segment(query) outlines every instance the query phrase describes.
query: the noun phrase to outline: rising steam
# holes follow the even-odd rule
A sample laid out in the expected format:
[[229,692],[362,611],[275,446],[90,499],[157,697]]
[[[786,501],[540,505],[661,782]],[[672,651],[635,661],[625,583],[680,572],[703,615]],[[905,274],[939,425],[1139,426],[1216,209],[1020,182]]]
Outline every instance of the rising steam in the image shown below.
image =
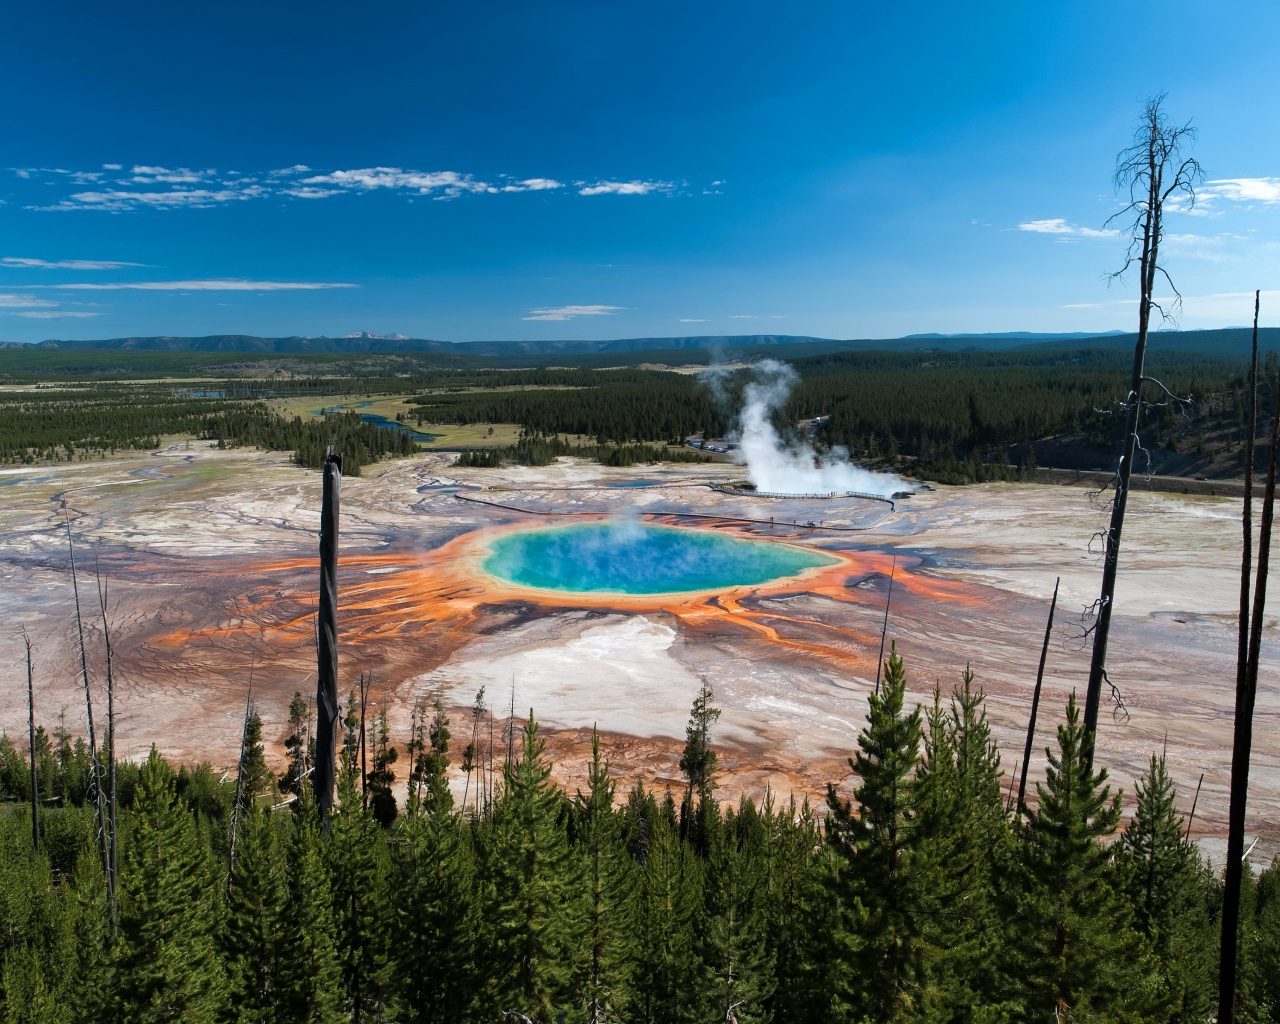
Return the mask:
[[799,377],[789,365],[767,358],[755,366],[755,379],[746,385],[743,394],[744,403],[738,417],[739,459],[745,465],[748,478],[759,491],[803,495],[853,491],[890,497],[894,492],[911,490],[911,486],[896,475],[869,471],[850,462],[847,450],[838,447],[819,456],[810,444],[802,441],[792,445],[785,444],[771,423],[771,414],[783,405]]

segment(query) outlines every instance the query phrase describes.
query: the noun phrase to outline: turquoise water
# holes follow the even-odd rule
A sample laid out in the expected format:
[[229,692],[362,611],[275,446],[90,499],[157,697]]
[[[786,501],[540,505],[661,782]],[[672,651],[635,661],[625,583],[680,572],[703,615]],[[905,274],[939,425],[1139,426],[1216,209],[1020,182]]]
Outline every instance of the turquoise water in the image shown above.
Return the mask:
[[712,590],[763,583],[811,568],[833,564],[836,560],[822,553],[764,541],[741,539],[708,531],[625,523],[596,523],[507,534],[495,541],[483,568],[492,575],[518,585],[556,591],[644,595]]

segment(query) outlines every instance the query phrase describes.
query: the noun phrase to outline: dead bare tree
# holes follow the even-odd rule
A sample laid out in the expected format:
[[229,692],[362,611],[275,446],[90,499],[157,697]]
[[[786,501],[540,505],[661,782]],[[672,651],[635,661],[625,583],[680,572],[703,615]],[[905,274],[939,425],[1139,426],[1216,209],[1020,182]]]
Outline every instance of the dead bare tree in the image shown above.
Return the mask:
[[90,759],[91,781],[95,802],[95,822],[100,853],[104,874],[110,875],[110,864],[102,776],[93,717],[91,693],[87,668],[87,657],[83,622],[78,592],[78,580],[75,562],[74,545],[68,502],[64,496],[62,503],[69,550],[70,565],[78,639],[83,688],[85,698]]
[[29,720],[29,753],[32,823],[33,846],[36,854],[40,853],[39,797],[34,714],[33,679],[31,644],[24,625],[19,631],[25,648],[28,690]]
[[1198,804],[1198,800],[1203,782],[1205,772],[1201,772],[1188,819],[1184,836],[1184,842],[1190,842],[1191,830]]
[[[1234,1024],[1239,933],[1239,914],[1244,860],[1248,854],[1244,849],[1244,833],[1251,754],[1252,732],[1269,566],[1269,550],[1273,523],[1277,470],[1277,447],[1280,443],[1280,378],[1276,378],[1277,398],[1270,439],[1270,456],[1261,516],[1251,618],[1248,624],[1247,653],[1242,675],[1238,673],[1235,708],[1227,850],[1225,863],[1220,951],[1218,1024]],[[1240,629],[1244,630],[1248,610],[1247,593],[1242,590]],[[1246,508],[1249,502],[1249,493],[1246,489]]]
[[1055,587],[1048,616],[1030,712],[1016,806],[1020,815],[1025,809],[1025,794],[1029,764],[1031,758],[1044,672],[1046,665],[1048,648],[1051,637],[1060,582],[1059,576],[1055,581]]
[[117,771],[115,753],[114,697],[113,657],[109,619],[107,608],[107,586],[96,566],[95,575],[102,623],[105,657],[107,700],[107,764],[108,846],[108,864],[107,879],[108,895],[113,931],[118,923],[118,911],[116,897],[118,877],[117,806]]
[[230,895],[230,887],[234,873],[234,869],[237,834],[244,792],[243,787],[250,719],[253,713],[252,693],[254,661],[252,650],[245,710],[242,722],[242,733],[240,751],[238,760],[236,790],[232,813],[229,847],[228,870],[228,899]]
[[334,797],[336,742],[336,725],[339,714],[337,690],[338,659],[337,638],[337,578],[339,514],[342,459],[331,451],[326,457],[323,467],[323,490],[319,544],[320,562],[320,589],[317,619],[317,644],[316,745],[313,779],[317,810],[326,829]]
[[883,620],[882,625],[882,632],[877,663],[877,669],[875,685],[875,692],[879,694],[887,631],[893,586],[896,572],[896,552],[892,561]]
[[366,809],[368,805],[367,786],[366,731],[366,718],[368,689],[371,682],[371,672],[366,679],[366,673],[362,672],[359,677],[359,699],[360,703],[359,732],[359,751],[361,795],[362,807]]
[[[466,774],[466,780],[464,784],[464,795],[461,812],[465,820],[465,815],[470,779],[472,772],[476,766],[476,761],[478,734],[481,717],[485,711],[484,698],[485,688],[482,684],[476,695],[472,710],[472,726],[471,739],[464,755],[464,770]],[[483,787],[483,757],[482,754],[480,767],[481,777],[478,788]]]
[[[1115,687],[1107,675],[1106,660],[1121,538],[1133,466],[1138,449],[1143,385],[1150,382],[1160,388],[1167,399],[1178,401],[1161,383],[1145,376],[1145,358],[1152,312],[1166,319],[1176,314],[1181,297],[1159,259],[1166,203],[1191,207],[1195,201],[1195,188],[1204,175],[1197,161],[1181,154],[1196,136],[1190,124],[1174,125],[1162,108],[1164,94],[1147,101],[1133,144],[1119,155],[1114,179],[1117,189],[1128,194],[1129,203],[1106,223],[1125,223],[1130,240],[1123,265],[1110,277],[1117,280],[1136,264],[1140,276],[1139,327],[1129,388],[1122,406],[1127,416],[1122,455],[1112,483],[1114,490],[1109,527],[1102,537],[1104,562],[1102,586],[1096,605],[1096,620],[1092,626],[1093,648],[1084,714],[1088,759],[1092,761],[1103,680]],[[1163,278],[1175,295],[1167,307],[1155,295],[1157,280]]]

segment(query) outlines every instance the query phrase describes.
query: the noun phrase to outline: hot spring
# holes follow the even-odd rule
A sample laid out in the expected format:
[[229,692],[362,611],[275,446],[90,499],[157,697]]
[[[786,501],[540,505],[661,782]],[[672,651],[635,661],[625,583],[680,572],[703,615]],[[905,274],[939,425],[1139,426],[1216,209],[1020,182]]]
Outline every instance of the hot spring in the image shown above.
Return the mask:
[[822,553],[773,542],[743,539],[707,531],[626,522],[586,524],[509,533],[493,542],[483,570],[504,581],[526,587],[565,592],[643,595],[704,591],[761,584],[813,568],[835,564],[837,560]]

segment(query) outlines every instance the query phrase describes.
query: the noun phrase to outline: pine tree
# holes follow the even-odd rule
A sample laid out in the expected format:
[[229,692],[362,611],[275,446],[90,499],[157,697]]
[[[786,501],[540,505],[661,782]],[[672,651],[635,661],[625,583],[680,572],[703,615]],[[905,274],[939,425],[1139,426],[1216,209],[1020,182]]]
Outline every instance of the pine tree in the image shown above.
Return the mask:
[[225,982],[214,939],[221,912],[219,890],[209,851],[190,812],[177,797],[174,773],[153,746],[140,774],[129,830],[125,831],[119,894],[121,949],[118,960],[115,1017],[144,1024],[181,1020],[195,1022],[215,1021],[224,1003]]
[[588,791],[585,796],[579,791],[576,802],[576,827],[579,851],[584,861],[583,875],[586,888],[585,923],[590,953],[584,964],[584,975],[579,983],[584,995],[587,1024],[602,1024],[611,1018],[622,975],[622,931],[623,895],[631,880],[630,864],[623,854],[620,823],[614,809],[615,785],[608,760],[601,755],[599,731],[592,728],[592,760],[588,768]]
[[793,797],[784,811],[775,814],[771,798],[766,800],[762,815],[768,832],[770,915],[766,925],[769,945],[776,953],[775,975],[776,987],[767,1004],[775,1024],[801,1024],[832,1019],[837,967],[833,937],[839,932],[840,918],[838,905],[829,898],[833,868],[831,851],[822,843],[819,828],[807,799],[798,810]]
[[921,708],[904,714],[906,676],[904,663],[894,647],[886,663],[880,691],[869,696],[868,726],[858,736],[859,750],[848,762],[859,780],[850,802],[840,799],[833,785],[828,792],[830,839],[846,862],[836,881],[838,892],[852,918],[843,931],[856,987],[843,992],[843,999],[858,1013],[885,1022],[912,1008],[922,973],[922,881],[916,871],[921,838],[917,825],[916,784],[912,776],[922,737]]
[[630,969],[624,1007],[624,1018],[637,1024],[680,1024],[701,1019],[698,995],[706,986],[705,970],[697,954],[697,936],[702,924],[704,862],[689,845],[680,841],[675,823],[637,786],[628,804],[636,812],[634,837],[639,861],[628,907]]
[[1016,914],[1020,921],[1009,953],[1015,960],[1025,1012],[1033,1018],[1048,1019],[1054,1012],[1084,1018],[1099,1014],[1110,1020],[1128,1020],[1134,1002],[1141,950],[1126,905],[1117,892],[1118,876],[1115,861],[1100,841],[1115,832],[1120,816],[1121,793],[1111,794],[1106,769],[1090,770],[1089,747],[1073,692],[1066,707],[1066,721],[1058,726],[1058,750],[1047,749],[1046,782],[1036,784],[1040,803],[1019,834],[1022,882]]
[[928,713],[924,749],[916,779],[921,847],[917,864],[921,877],[925,979],[918,1010],[932,1020],[969,1021],[980,1007],[989,1014],[999,1005],[997,974],[1003,938],[996,902],[996,888],[1009,852],[1010,836],[1000,789],[1000,759],[985,716],[983,692],[973,686],[974,675],[967,666],[945,712],[939,689]]
[[767,886],[765,852],[767,841],[764,823],[751,801],[742,799],[737,815],[730,811],[721,825],[717,809],[715,823],[709,830],[711,838],[705,885],[706,926],[702,934],[702,954],[710,981],[706,994],[712,1020],[742,1024],[770,1021],[770,999],[775,987],[774,967],[775,951],[767,944]]
[[1259,980],[1258,991],[1259,1001],[1272,1020],[1280,1016],[1280,858],[1277,858],[1258,878],[1256,888],[1256,907],[1254,913],[1254,938],[1251,951],[1253,960],[1257,963]]
[[551,770],[532,710],[522,734],[521,756],[504,770],[503,794],[496,805],[486,866],[493,886],[493,944],[490,965],[495,1010],[520,1012],[544,1024],[555,1020],[557,1010],[571,1011],[574,1001],[570,987],[580,949],[581,887],[565,828],[571,808],[550,780]]
[[721,712],[714,704],[714,692],[705,677],[701,682],[700,690],[692,706],[686,730],[686,742],[679,764],[680,769],[688,781],[687,802],[691,802],[695,793],[704,799],[714,788],[714,774],[717,762],[717,755],[710,745],[710,728],[719,719]]
[[307,768],[307,755],[305,734],[308,717],[308,706],[300,691],[296,691],[289,705],[289,733],[284,744],[288,760],[288,767],[280,777],[278,784],[281,791],[299,796],[304,787]]
[[[93,997],[101,994],[95,975],[81,959],[81,931],[93,931],[93,921],[82,921],[78,901],[64,897],[65,888],[57,881],[46,851],[38,855],[33,851],[30,818],[19,814],[0,817],[0,1013],[5,1021],[44,1024],[72,1024],[82,1018],[73,1013],[83,984],[86,1005],[101,1004]],[[80,837],[84,854],[76,859],[95,866],[101,876],[101,861],[94,853],[86,834]],[[45,821],[56,822],[61,812],[55,812]]]
[[434,702],[434,713],[428,732],[428,743],[423,745],[424,749],[417,755],[410,779],[410,785],[416,799],[420,799],[422,811],[429,816],[449,816],[453,807],[453,798],[447,774],[449,764],[448,749],[451,736],[448,717],[441,699],[437,696]]
[[275,820],[266,814],[250,813],[239,824],[235,870],[228,887],[228,908],[222,935],[223,954],[237,1019],[244,1024],[273,1024],[280,1019],[280,1009],[284,994],[284,912],[289,896],[284,857]]
[[392,788],[396,777],[392,765],[397,761],[398,751],[390,742],[387,714],[384,707],[379,715],[377,732],[375,738],[373,765],[367,779],[370,809],[376,821],[384,827],[389,827],[395,820],[398,810]]
[[476,970],[477,906],[475,896],[475,865],[472,847],[460,831],[458,819],[439,803],[431,814],[409,814],[400,833],[401,842],[394,848],[392,872],[393,898],[393,940],[395,997],[401,1020],[426,1024],[450,1024],[467,1019],[483,983]]
[[268,791],[272,777],[266,763],[262,740],[262,721],[255,708],[247,717],[244,730],[244,753],[239,778],[242,807],[252,809],[256,806],[257,797]]
[[48,951],[33,949],[30,945],[24,944],[11,949],[4,957],[0,969],[0,990],[5,995],[2,1004],[5,1024],[74,1024],[75,1018],[72,1008],[74,993],[62,991],[55,972],[60,965],[50,961]]
[[1201,885],[1202,867],[1198,852],[1183,835],[1184,820],[1176,812],[1176,793],[1163,756],[1152,755],[1147,772],[1136,783],[1137,805],[1134,815],[1120,837],[1119,848],[1126,873],[1125,888],[1137,932],[1144,935],[1159,965],[1161,980],[1157,987],[1166,1000],[1160,1010],[1172,1021],[1206,1020],[1214,1008],[1213,974],[1216,957],[1208,908]]
[[318,819],[308,791],[304,787],[295,824],[289,842],[286,877],[287,897],[281,916],[281,978],[280,1019],[289,1024],[342,1024],[349,1019],[342,1014],[343,994],[338,956],[332,892],[324,860]]
[[326,851],[336,934],[336,944],[346,1008],[354,1024],[382,1012],[390,979],[387,889],[389,858],[384,834],[369,810],[362,806],[357,787],[359,767],[353,758],[354,746],[344,748],[338,780],[339,809],[332,815]]

